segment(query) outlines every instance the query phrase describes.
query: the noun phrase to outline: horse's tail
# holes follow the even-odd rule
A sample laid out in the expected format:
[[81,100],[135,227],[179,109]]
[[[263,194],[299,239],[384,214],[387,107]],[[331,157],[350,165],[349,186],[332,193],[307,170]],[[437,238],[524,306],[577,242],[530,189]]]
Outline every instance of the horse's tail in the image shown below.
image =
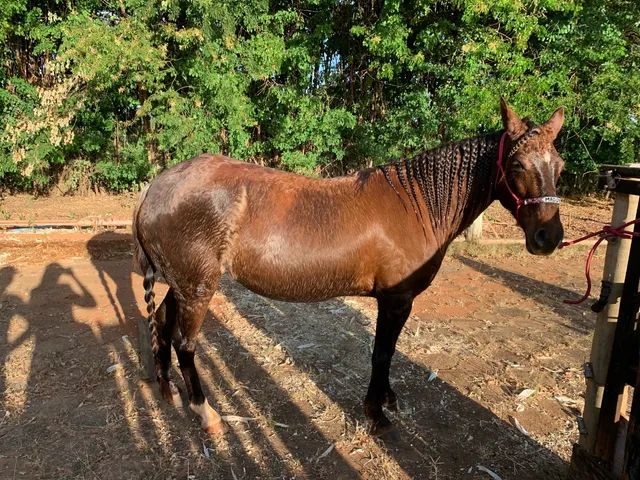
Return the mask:
[[138,225],[139,212],[147,194],[148,185],[142,190],[139,202],[134,210],[132,224],[132,230],[134,254],[134,262],[139,267],[140,271],[144,277],[143,286],[145,291],[144,298],[147,305],[148,321],[151,343],[151,348],[155,358],[158,352],[158,339],[157,324],[155,314],[155,294],[153,290],[155,282],[155,269],[145,249],[140,236]]

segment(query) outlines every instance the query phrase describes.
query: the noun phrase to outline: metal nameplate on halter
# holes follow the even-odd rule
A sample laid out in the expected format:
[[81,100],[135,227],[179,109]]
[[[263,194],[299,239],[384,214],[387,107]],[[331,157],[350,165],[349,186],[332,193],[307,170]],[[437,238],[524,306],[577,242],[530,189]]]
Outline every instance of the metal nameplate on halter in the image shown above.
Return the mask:
[[535,204],[547,203],[552,204],[560,204],[562,200],[558,197],[554,196],[546,196],[544,197],[540,197],[536,198],[526,199],[523,202],[524,205]]

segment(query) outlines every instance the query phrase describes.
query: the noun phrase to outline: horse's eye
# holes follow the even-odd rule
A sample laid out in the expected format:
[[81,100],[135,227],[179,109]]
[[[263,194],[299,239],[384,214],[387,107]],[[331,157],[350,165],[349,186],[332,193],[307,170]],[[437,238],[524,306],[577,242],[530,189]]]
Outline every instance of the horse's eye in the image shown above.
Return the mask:
[[522,163],[518,160],[514,160],[511,165],[512,170],[515,172],[523,172],[525,169]]

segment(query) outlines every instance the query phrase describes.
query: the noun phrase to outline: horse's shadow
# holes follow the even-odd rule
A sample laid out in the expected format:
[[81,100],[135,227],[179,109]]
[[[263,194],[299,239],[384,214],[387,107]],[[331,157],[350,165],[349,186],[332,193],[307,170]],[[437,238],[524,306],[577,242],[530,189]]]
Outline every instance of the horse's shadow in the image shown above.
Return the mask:
[[532,298],[538,303],[546,306],[563,319],[571,320],[566,326],[582,334],[586,334],[592,331],[593,325],[592,319],[581,314],[582,310],[575,306],[564,303],[559,299],[574,299],[580,296],[576,292],[520,274],[502,269],[473,258],[455,253],[454,258],[463,264],[484,275],[497,279],[513,291],[524,296]]
[[[503,478],[533,479],[546,478],[563,478],[566,466],[563,460],[445,382],[438,380],[428,382],[431,371],[398,351],[392,365],[391,380],[400,402],[401,411],[391,417],[401,433],[401,441],[384,447],[401,469],[411,478],[473,478],[479,464],[501,471]],[[340,437],[347,448],[355,448],[348,443],[349,434],[357,436],[356,424],[364,422],[362,403],[369,379],[370,351],[375,320],[351,306],[352,302],[338,299],[328,302],[301,305],[274,301],[256,295],[224,277],[221,290],[240,316],[273,342],[284,348],[298,370],[303,372],[319,389],[351,419]],[[235,327],[229,329],[224,321],[217,320],[212,328],[205,328],[205,338],[219,344],[216,335],[233,339]],[[258,387],[266,399],[283,395],[283,389],[272,384]],[[359,459],[351,458],[358,466],[359,474],[369,477],[376,472],[367,470],[367,458]],[[241,368],[235,372],[236,379],[251,388],[251,375],[245,375]],[[286,407],[272,411],[274,417],[287,418]],[[226,357],[233,348],[220,348],[219,352],[225,362],[232,361]],[[397,347],[402,351],[402,334]],[[301,417],[295,421],[306,421]]]

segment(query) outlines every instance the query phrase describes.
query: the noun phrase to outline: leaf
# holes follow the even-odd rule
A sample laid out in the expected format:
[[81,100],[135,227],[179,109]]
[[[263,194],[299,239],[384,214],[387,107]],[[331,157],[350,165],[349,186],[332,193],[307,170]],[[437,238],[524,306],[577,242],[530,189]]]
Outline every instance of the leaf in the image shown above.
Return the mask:
[[499,476],[494,472],[487,468],[481,465],[477,465],[477,469],[482,472],[487,473],[492,479],[493,480],[502,480],[500,476]]
[[518,419],[513,416],[508,417],[511,422],[521,433],[525,435],[530,436],[529,432],[522,426],[518,420]]
[[317,463],[319,460],[328,456],[334,448],[335,446],[336,445],[332,443],[322,454],[320,454],[316,460]]
[[517,396],[518,399],[521,400],[525,399],[533,395],[536,391],[535,389],[525,388],[527,389],[523,389]]
[[250,421],[256,419],[253,417],[246,417],[234,415],[227,415],[225,416],[221,416],[222,419],[227,422],[241,422],[246,424]]
[[555,399],[559,402],[564,405],[577,405],[578,401],[569,397],[562,395],[557,395],[559,396],[554,396],[554,400]]

